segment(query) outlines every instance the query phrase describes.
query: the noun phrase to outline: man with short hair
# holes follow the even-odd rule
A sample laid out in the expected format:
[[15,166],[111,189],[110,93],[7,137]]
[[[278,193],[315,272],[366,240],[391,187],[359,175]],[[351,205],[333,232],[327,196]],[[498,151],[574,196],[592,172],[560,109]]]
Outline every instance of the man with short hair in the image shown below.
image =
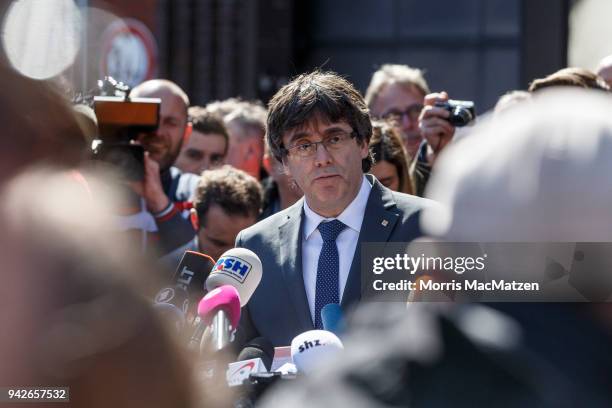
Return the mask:
[[203,171],[219,167],[223,162],[227,153],[228,147],[228,134],[224,124],[222,118],[217,115],[210,112],[202,107],[194,106],[189,108],[189,116],[193,129],[192,134],[188,141],[183,146],[175,164],[181,171],[198,175]]
[[[186,245],[175,250],[162,258],[162,264],[175,269],[187,250],[195,251],[208,255],[216,261],[224,252],[234,247],[237,234],[242,230],[256,223],[261,210],[263,194],[261,186],[257,180],[243,171],[227,165],[218,168],[202,172],[199,183],[193,197],[193,207],[190,211],[190,217],[193,228],[197,231],[195,238]],[[205,277],[196,273],[195,282],[189,288],[190,298],[197,303],[204,295]]]
[[[173,165],[184,142],[191,135],[191,126],[187,119],[188,97],[180,87],[171,81],[160,79],[153,79],[145,82],[135,87],[131,92],[132,97],[160,98],[159,125],[155,132],[141,134],[138,139],[144,148],[144,181],[131,183],[133,190],[142,198],[143,204],[140,213],[134,214],[135,219],[124,218],[123,225],[127,228],[137,225],[140,229],[146,227],[148,232],[159,233],[159,248],[162,254],[170,252],[193,239],[195,233],[188,218],[188,211],[185,211],[186,205],[197,185],[198,177],[190,174],[184,174]],[[143,249],[147,250],[149,245],[148,240],[143,238]]]
[[194,206],[191,210],[191,218],[193,225],[197,232],[192,248],[210,256],[216,260],[227,250],[233,248],[238,232],[254,224],[260,212],[262,203],[262,188],[256,179],[245,172],[227,165],[217,169],[203,172],[194,197]]
[[266,109],[258,102],[251,102],[242,100],[238,98],[230,98],[223,101],[212,102],[206,106],[208,110],[222,115],[228,132],[229,140],[229,147],[224,163],[245,171],[257,179],[261,180],[262,164],[264,152],[264,140],[266,116]]
[[282,163],[285,171],[298,185],[304,193],[304,197],[288,208],[239,233],[235,246],[249,248],[261,258],[264,277],[243,312],[237,335],[238,346],[256,337],[265,337],[276,346],[287,346],[297,334],[316,328],[322,328],[321,309],[328,303],[339,303],[345,309],[361,299],[361,245],[366,242],[411,241],[421,235],[418,219],[420,210],[428,204],[427,200],[391,191],[380,184],[373,176],[364,174],[371,168],[372,160],[368,145],[372,130],[368,109],[362,97],[353,85],[335,73],[315,71],[298,77],[280,89],[269,103],[266,140],[274,157]]
[[404,144],[411,159],[415,157],[423,139],[419,128],[418,117],[423,107],[425,95],[429,94],[429,87],[420,69],[398,64],[386,64],[374,73],[365,95],[365,100],[373,117],[393,121],[402,132]]

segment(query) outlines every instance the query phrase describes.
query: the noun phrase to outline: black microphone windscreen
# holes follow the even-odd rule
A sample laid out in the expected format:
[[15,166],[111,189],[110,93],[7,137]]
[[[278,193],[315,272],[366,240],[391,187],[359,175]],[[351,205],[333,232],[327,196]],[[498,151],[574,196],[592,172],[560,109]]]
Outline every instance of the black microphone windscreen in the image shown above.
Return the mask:
[[182,333],[185,327],[186,323],[184,312],[175,305],[171,303],[154,303],[153,307],[163,321],[175,330],[175,333],[179,334]]
[[[215,263],[212,258],[207,255],[194,251],[187,250],[184,254],[178,266],[173,278],[173,283],[175,287],[184,289],[187,293],[191,305],[196,305],[197,300],[202,298],[206,294],[205,285],[206,280]],[[192,307],[188,311],[193,312]],[[184,312],[187,313],[187,308]]]
[[189,296],[187,290],[179,286],[171,287],[162,288],[156,295],[154,300],[154,304],[169,304],[174,306],[183,313],[186,314],[189,306]]
[[262,337],[258,337],[248,342],[243,348],[238,357],[237,361],[241,361],[246,360],[257,358],[261,358],[266,369],[270,371],[274,355],[274,347],[272,343],[267,339]]
[[184,284],[187,288],[195,278],[198,281],[205,282],[206,278],[215,264],[214,260],[210,256],[194,251],[186,250],[175,272],[173,280],[176,284]]

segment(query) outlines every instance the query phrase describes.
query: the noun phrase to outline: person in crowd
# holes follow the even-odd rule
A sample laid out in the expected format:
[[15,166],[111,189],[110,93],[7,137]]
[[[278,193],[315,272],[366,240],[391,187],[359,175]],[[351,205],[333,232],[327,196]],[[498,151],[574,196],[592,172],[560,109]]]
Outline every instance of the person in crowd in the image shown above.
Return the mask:
[[422,70],[405,65],[395,64],[385,64],[373,74],[371,81],[365,94],[365,100],[370,110],[371,115],[376,118],[395,121],[400,129],[405,147],[411,161],[416,156],[423,139],[419,126],[418,119],[423,106],[424,96],[430,93],[429,87],[424,77]]
[[606,82],[608,86],[612,88],[612,55],[610,55],[605,57],[600,61],[596,70],[596,74],[600,77]]
[[164,258],[174,266],[178,264],[185,250],[198,251],[207,255],[216,260],[227,250],[233,248],[238,232],[254,224],[259,216],[262,205],[262,187],[256,179],[245,172],[225,164],[221,168],[204,171],[201,175],[199,183],[193,197],[193,207],[190,211],[190,216],[193,227],[197,232],[196,237],[185,246],[178,249]]
[[[267,395],[261,406],[315,406],[329,404],[340,406],[481,406],[606,406],[612,395],[606,379],[612,374],[612,361],[607,350],[612,339],[612,311],[610,303],[530,303],[498,302],[494,303],[433,304],[415,303],[404,305],[381,303],[360,307],[348,323],[348,332],[343,338],[345,352],[305,379]],[[534,95],[532,101],[476,126],[470,136],[451,146],[440,159],[425,194],[439,204],[423,210],[423,228],[429,236],[451,242],[597,242],[601,244],[612,241],[612,197],[609,178],[612,150],[612,100],[604,93],[578,89],[560,89]],[[601,271],[599,285],[610,281],[609,251],[589,261]],[[574,257],[574,265],[583,262],[582,256]]]
[[410,179],[408,158],[400,137],[395,127],[388,123],[381,121],[372,123],[372,136],[370,140],[369,148],[373,155],[374,161],[371,172],[384,186],[392,190],[409,194],[413,194],[413,187]]
[[236,110],[239,104],[243,102],[243,100],[239,98],[232,97],[222,100],[217,100],[206,104],[205,109],[215,114],[224,118],[235,110]]
[[602,78],[590,71],[582,68],[568,67],[570,68],[564,68],[544,78],[536,79],[529,86],[529,92],[535,92],[546,88],[564,86],[578,87],[582,88],[599,90],[608,92],[610,89],[607,83]]
[[298,333],[322,327],[321,308],[329,303],[338,303],[346,308],[359,301],[361,294],[360,264],[361,246],[367,242],[410,241],[420,236],[419,213],[429,202],[421,198],[391,191],[370,175],[365,175],[373,163],[368,144],[373,130],[368,109],[362,97],[352,84],[335,73],[314,71],[297,77],[278,91],[269,103],[266,140],[272,153],[304,193],[304,197],[288,208],[240,232],[236,240],[236,247],[244,247],[256,253],[262,261],[264,273],[258,288],[243,311],[236,337],[237,347],[256,337],[263,336],[277,346],[286,346]]
[[194,106],[189,108],[188,112],[190,121],[192,125],[192,133],[188,141],[183,146],[175,163],[175,166],[185,173],[199,174],[203,171],[215,168],[221,166],[227,154],[228,148],[228,133],[223,122],[222,118],[210,112],[202,107]]
[[195,246],[199,251],[208,255],[216,260],[227,250],[233,248],[238,233],[256,222],[262,207],[262,188],[255,178],[241,170],[226,165],[219,169],[202,172],[200,182],[194,196],[194,207],[191,211],[191,219],[197,232]]
[[449,113],[446,109],[435,106],[437,102],[445,102],[450,98],[446,92],[426,94],[424,101],[424,106],[419,117],[419,128],[425,140],[420,147],[417,156],[413,162],[410,170],[410,174],[415,186],[415,194],[419,196],[423,196],[436,159],[442,151],[452,140],[455,134],[455,127],[448,121]]
[[[153,232],[152,237],[158,237],[159,250],[163,255],[189,242],[195,235],[195,231],[190,223],[186,204],[192,195],[197,185],[198,179],[196,175],[183,173],[173,165],[180,152],[181,147],[191,134],[191,126],[188,121],[187,110],[189,103],[188,97],[180,87],[171,81],[160,79],[147,81],[135,87],[131,93],[131,97],[149,97],[161,99],[159,127],[155,132],[140,135],[138,140],[145,149],[144,164],[144,181],[131,183],[132,190],[140,197],[132,214],[120,220],[124,228],[129,230],[134,228],[143,230],[143,236],[147,236],[144,231]],[[143,240],[144,251],[148,249],[150,243]]]
[[292,205],[303,196],[303,193],[296,183],[285,174],[282,163],[277,160],[271,153],[269,148],[266,143],[265,148],[263,164],[264,168],[269,175],[262,183],[264,192],[263,205],[263,209],[258,220],[261,220],[265,218],[287,208]]
[[448,100],[448,95],[444,92],[430,94],[430,90],[421,70],[404,65],[394,64],[384,64],[373,76],[365,95],[365,99],[373,117],[392,121],[400,129],[406,150],[409,157],[410,166],[409,173],[414,185],[414,195],[422,196],[433,167],[435,159],[452,138],[455,132],[452,126],[443,123],[448,116],[443,109],[433,107],[434,102]]
[[259,180],[262,179],[262,164],[264,148],[264,141],[266,110],[259,102],[250,102],[235,98],[231,98],[224,101],[216,101],[207,105],[208,110],[222,115],[229,135],[229,147],[224,163],[245,171]]

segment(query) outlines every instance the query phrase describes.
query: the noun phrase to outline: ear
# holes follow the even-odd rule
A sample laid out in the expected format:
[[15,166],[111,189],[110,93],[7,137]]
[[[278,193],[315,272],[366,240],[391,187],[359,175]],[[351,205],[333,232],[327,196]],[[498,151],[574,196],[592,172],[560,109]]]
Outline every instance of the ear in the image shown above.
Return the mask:
[[184,134],[183,137],[183,145],[185,145],[188,141],[191,136],[193,129],[192,123],[190,122],[188,122],[185,128]]
[[282,160],[283,172],[287,177],[292,178],[292,174],[291,173],[290,168],[288,165],[287,158],[285,155]]
[[362,159],[364,159],[368,156],[369,152],[369,143],[367,140],[363,140],[362,144],[360,147],[360,151]]
[[200,227],[199,217],[195,208],[191,208],[190,211],[190,218],[191,224],[195,231],[199,231]]

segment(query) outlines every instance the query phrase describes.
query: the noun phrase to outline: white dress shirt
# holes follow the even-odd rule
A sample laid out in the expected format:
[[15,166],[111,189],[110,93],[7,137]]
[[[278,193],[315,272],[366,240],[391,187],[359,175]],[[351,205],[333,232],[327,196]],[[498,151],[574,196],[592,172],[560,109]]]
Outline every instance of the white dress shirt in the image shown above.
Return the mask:
[[339,299],[342,299],[357,244],[360,231],[363,221],[366,206],[372,186],[364,175],[359,192],[355,198],[337,218],[324,218],[310,209],[305,199],[304,204],[305,216],[302,239],[302,267],[305,290],[313,323],[314,323],[316,283],[317,270],[319,257],[323,244],[323,240],[317,226],[323,221],[329,221],[337,219],[347,226],[338,236],[336,241],[339,257]]

